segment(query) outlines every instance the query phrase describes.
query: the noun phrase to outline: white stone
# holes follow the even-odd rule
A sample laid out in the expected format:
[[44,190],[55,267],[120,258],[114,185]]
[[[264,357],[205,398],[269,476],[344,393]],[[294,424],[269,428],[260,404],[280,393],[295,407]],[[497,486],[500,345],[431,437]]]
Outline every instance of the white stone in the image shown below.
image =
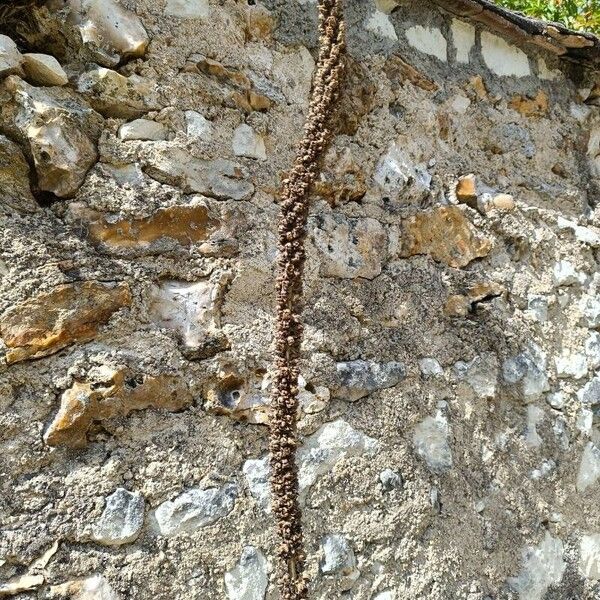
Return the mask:
[[600,448],[590,441],[586,446],[582,455],[576,483],[576,488],[578,492],[583,492],[589,487],[595,484],[600,476]]
[[567,351],[560,356],[555,358],[555,362],[558,378],[570,378],[579,379],[585,376],[588,372],[587,359],[584,354],[575,353],[571,353]]
[[25,73],[27,79],[33,83],[45,86],[62,86],[68,84],[68,77],[61,65],[54,57],[46,54],[32,53],[23,54],[23,66]]
[[543,600],[549,587],[561,582],[566,566],[563,557],[563,544],[561,540],[553,537],[547,531],[545,537],[537,546],[525,548],[522,553],[523,566],[521,572],[518,576],[508,580],[510,587],[519,594],[520,600]]
[[105,66],[114,66],[119,62],[120,58],[144,56],[149,42],[149,37],[138,16],[115,0],[69,0],[71,11],[69,18],[71,22],[78,26],[83,42],[98,51],[95,56],[96,60]]
[[579,304],[579,308],[582,316],[583,325],[589,328],[595,328],[600,327],[600,300],[594,296],[586,296],[588,295],[582,297]]
[[593,422],[594,415],[593,411],[585,407],[581,407],[577,415],[576,424],[577,429],[584,435],[589,437],[591,433]]
[[384,469],[379,475],[379,480],[382,486],[383,490],[387,492],[391,491],[395,489],[401,489],[403,486],[403,480],[401,475],[390,469]]
[[424,53],[435,57],[442,61],[446,62],[448,53],[447,46],[447,41],[439,28],[433,27],[425,27],[417,25],[407,29],[405,33],[409,44],[418,50]]
[[187,110],[185,113],[186,124],[187,128],[186,130],[188,136],[200,139],[204,141],[210,141],[212,138],[212,132],[213,128],[211,122],[206,119],[203,115],[195,111]]
[[471,105],[471,100],[466,96],[462,94],[458,94],[453,100],[451,104],[452,109],[456,112],[460,114],[465,114]]
[[566,219],[560,216],[557,219],[557,226],[561,229],[571,230],[574,234],[576,239],[581,242],[591,246],[595,248],[600,247],[600,233],[593,228],[581,226],[574,222]]
[[520,383],[522,392],[526,401],[530,401],[536,399],[544,392],[549,390],[548,378],[545,372],[546,366],[546,357],[539,347],[531,343],[529,349],[514,357],[506,360],[503,365],[503,377],[506,382],[510,384],[515,384]]
[[[297,462],[299,466],[299,478],[300,498],[303,503],[309,489],[320,476],[330,471],[339,462],[348,458],[362,455],[375,453],[379,445],[377,440],[369,437],[354,429],[345,421],[339,419],[333,422],[327,423],[306,439],[297,454]],[[243,471],[251,493],[263,510],[268,511],[270,502],[269,493],[269,465],[268,456],[261,459],[251,459],[244,462]]]
[[133,542],[138,537],[144,522],[144,512],[145,504],[143,496],[138,493],[133,493],[118,487],[115,492],[106,499],[106,506],[99,520],[92,528],[92,539],[100,544],[117,546]]
[[538,74],[540,79],[551,81],[554,81],[562,78],[563,76],[562,72],[558,69],[549,69],[545,60],[541,56],[538,59]]
[[558,410],[562,410],[566,403],[566,397],[565,393],[560,391],[551,393],[546,396],[546,399],[549,405]]
[[600,333],[595,331],[590,333],[590,334],[586,341],[585,348],[585,352],[587,356],[589,365],[591,369],[596,369],[600,368]]
[[396,597],[393,591],[389,590],[382,592],[373,597],[373,600],[396,600]]
[[[384,193],[394,199],[400,196],[401,192],[405,192],[410,185],[414,187],[417,194],[422,195],[428,192],[430,188],[431,176],[427,171],[419,165],[415,165],[404,152],[401,144],[394,142],[381,157],[376,166],[373,176],[374,181],[381,187]],[[401,194],[404,199],[406,194]]]
[[240,124],[234,131],[232,144],[234,153],[237,156],[252,158],[260,160],[267,160],[265,145],[263,138],[253,130],[253,128],[246,124]]
[[393,41],[397,41],[398,37],[394,27],[388,15],[384,12],[380,10],[376,10],[365,20],[365,28],[380,37],[389,39]]
[[542,440],[538,434],[537,427],[544,419],[544,411],[539,407],[532,405],[527,405],[527,425],[525,433],[525,443],[532,448],[537,448],[542,444]]
[[164,280],[158,285],[151,287],[149,311],[150,318],[160,327],[173,330],[179,335],[184,345],[190,348],[198,347],[209,332],[214,331],[218,322],[218,311],[217,300],[221,289],[218,283],[207,280],[193,283],[168,280]]
[[167,501],[163,503],[155,510],[154,515],[160,534],[166,537],[170,537],[182,533],[191,532],[209,525],[226,516],[233,510],[237,495],[237,487],[233,484],[228,484],[221,488],[198,489],[194,488],[182,494],[172,501]]
[[209,0],[167,0],[164,12],[165,15],[178,17],[185,19],[200,19],[207,18],[210,13]]
[[17,47],[16,43],[8,36],[0,34],[0,77],[13,73],[19,72],[23,58]]
[[95,575],[84,580],[81,585],[80,589],[73,598],[73,600],[119,600],[120,596],[114,591],[106,579],[100,575]]
[[546,322],[548,319],[548,297],[541,295],[529,295],[528,298],[528,304],[527,313],[531,315],[536,321],[541,322]]
[[434,358],[424,358],[419,361],[419,366],[421,373],[425,376],[433,376],[442,375],[444,371],[442,367],[438,361]]
[[496,74],[502,76],[509,76],[524,77],[530,75],[530,69],[529,60],[527,54],[515,46],[510,44],[500,37],[485,30],[481,32],[481,38],[482,56],[487,66]]
[[356,568],[356,559],[353,551],[346,537],[338,534],[330,534],[322,539],[321,544],[323,557],[320,563],[320,569],[323,574],[333,574],[350,575]]
[[121,125],[118,132],[119,138],[125,141],[132,140],[150,140],[154,141],[165,140],[167,132],[166,128],[163,124],[147,119],[137,119],[135,120]]
[[498,367],[496,355],[489,353],[477,356],[468,363],[460,361],[455,364],[455,369],[459,378],[467,381],[479,398],[491,398],[495,396],[498,374]]
[[448,439],[450,432],[448,422],[440,411],[435,417],[428,416],[414,428],[413,443],[417,453],[427,464],[432,471],[439,474],[443,473],[451,468],[453,463],[451,450]]
[[451,26],[453,41],[456,51],[456,60],[460,63],[469,63],[471,50],[475,44],[475,39],[476,31],[474,26],[464,21],[455,18],[452,21]]
[[327,277],[354,278],[362,277],[368,279],[372,279],[381,273],[383,260],[382,249],[386,247],[387,241],[386,231],[379,221],[371,218],[350,219],[339,212],[322,214],[316,221],[311,220],[311,230],[314,243],[320,255],[320,274]]
[[579,567],[582,574],[587,578],[593,580],[600,580],[600,534],[593,534],[589,535],[583,535],[580,544],[580,556]]
[[268,564],[266,559],[260,550],[252,546],[245,546],[243,550],[238,563],[229,571],[225,575],[225,584],[229,600],[263,600],[268,586]]
[[555,264],[553,268],[553,278],[556,286],[560,287],[572,285],[581,282],[586,278],[576,270],[574,265],[569,260],[561,260]]
[[364,397],[378,390],[393,387],[406,377],[406,368],[399,362],[377,363],[372,361],[357,360],[336,363],[336,373],[339,386],[336,392],[337,396],[352,402]]

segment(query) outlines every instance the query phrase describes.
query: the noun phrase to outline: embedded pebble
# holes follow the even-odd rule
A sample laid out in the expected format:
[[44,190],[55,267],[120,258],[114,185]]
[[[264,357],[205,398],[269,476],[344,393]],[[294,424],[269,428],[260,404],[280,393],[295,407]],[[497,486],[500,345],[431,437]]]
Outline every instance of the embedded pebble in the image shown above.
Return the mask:
[[269,580],[268,575],[268,563],[261,551],[253,546],[245,546],[238,562],[233,568],[225,574],[225,584],[229,600],[263,600],[267,589]]
[[335,395],[348,401],[353,402],[378,390],[393,387],[405,378],[406,372],[405,366],[398,362],[376,363],[371,361],[355,360],[356,361],[340,362],[336,364],[337,377],[339,384]]
[[432,472],[439,474],[446,472],[453,466],[452,452],[449,443],[449,426],[446,417],[439,411],[435,417],[428,416],[416,426],[413,435],[413,443],[417,453],[427,464]]
[[46,54],[28,53],[23,55],[23,66],[27,79],[33,83],[45,86],[62,86],[68,84],[68,77],[61,65],[54,57]]
[[139,493],[133,493],[118,487],[115,492],[106,499],[106,505],[103,513],[98,522],[93,526],[92,535],[93,540],[104,545],[121,545],[133,542],[138,536],[143,525],[145,504],[144,499]]
[[259,160],[266,160],[267,156],[263,138],[258,134],[248,124],[241,124],[234,132],[232,144],[234,153],[237,156],[251,158]]
[[148,140],[157,141],[166,139],[167,131],[164,125],[148,119],[137,119],[135,120],[120,126],[118,133],[120,139],[125,141],[130,140]]

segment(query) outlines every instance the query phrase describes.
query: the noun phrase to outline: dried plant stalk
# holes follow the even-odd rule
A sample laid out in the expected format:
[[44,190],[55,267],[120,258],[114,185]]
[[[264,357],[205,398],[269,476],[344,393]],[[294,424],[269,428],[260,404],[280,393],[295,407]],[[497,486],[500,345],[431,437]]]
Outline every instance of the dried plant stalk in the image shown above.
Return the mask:
[[283,184],[280,221],[279,225],[275,372],[270,423],[270,457],[272,506],[280,541],[278,549],[279,588],[281,600],[306,600],[308,592],[307,581],[304,573],[305,563],[301,517],[298,495],[298,475],[296,466],[299,357],[303,329],[300,316],[302,305],[302,282],[305,253],[304,243],[309,203],[309,189],[318,174],[318,163],[330,135],[328,121],[339,95],[345,48],[345,32],[341,0],[319,0],[319,54],[307,119],[293,169]]

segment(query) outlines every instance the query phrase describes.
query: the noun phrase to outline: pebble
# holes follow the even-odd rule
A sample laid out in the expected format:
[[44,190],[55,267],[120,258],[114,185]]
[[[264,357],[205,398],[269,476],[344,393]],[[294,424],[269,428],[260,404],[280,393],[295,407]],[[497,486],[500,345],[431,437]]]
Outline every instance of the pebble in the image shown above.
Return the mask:
[[319,565],[322,573],[326,575],[333,575],[341,579],[341,589],[345,591],[351,589],[360,575],[360,573],[356,567],[356,560],[354,552],[348,540],[345,536],[338,534],[331,534],[324,537],[321,541],[322,558]]
[[162,124],[148,119],[137,119],[135,120],[120,126],[118,133],[119,138],[124,141],[133,140],[146,140],[157,141],[166,139],[167,131],[166,127]]
[[586,375],[588,371],[587,358],[585,355],[576,353],[571,353],[567,351],[555,358],[556,371],[559,378],[569,378],[580,379]]
[[226,516],[233,510],[237,495],[237,487],[233,484],[228,484],[221,488],[215,488],[201,489],[195,488],[183,493],[174,500],[162,503],[156,510],[154,514],[160,534],[166,537],[170,537],[183,533],[188,533],[209,525]]
[[580,556],[579,567],[582,574],[587,578],[595,581],[600,580],[600,534],[592,534],[588,535],[583,535],[580,544]]
[[246,124],[241,124],[235,129],[232,142],[234,154],[237,156],[251,158],[259,160],[266,160],[267,156],[263,138],[253,130],[253,128]]
[[434,358],[424,358],[419,361],[419,367],[421,372],[424,377],[429,377],[433,376],[442,375],[444,371],[438,360]]
[[19,72],[22,64],[23,58],[17,47],[16,43],[8,36],[0,34],[0,77]]
[[138,537],[144,522],[144,514],[145,504],[143,496],[138,493],[133,493],[118,487],[115,492],[106,499],[106,505],[104,511],[99,520],[92,528],[92,539],[101,544],[111,546],[117,546],[133,542]]
[[268,586],[268,563],[261,551],[253,546],[245,546],[238,562],[233,568],[225,574],[225,584],[229,600],[263,600]]
[[576,488],[578,492],[583,493],[591,486],[595,484],[600,476],[600,448],[592,442],[588,442],[583,452],[578,472],[576,483]]
[[432,472],[439,474],[446,472],[453,466],[453,462],[451,450],[448,440],[449,434],[449,426],[446,417],[439,411],[435,417],[429,416],[419,423],[415,428],[413,436],[413,443],[417,453],[427,464]]
[[479,356],[477,356],[468,363],[460,361],[455,364],[455,370],[459,378],[466,380],[478,397],[489,399],[495,397],[498,374],[498,367],[496,355],[489,353]]
[[384,492],[389,492],[395,489],[402,489],[403,485],[403,480],[401,475],[390,469],[384,469],[379,475],[379,480],[382,486]]
[[187,110],[185,113],[186,126],[187,136],[195,138],[205,141],[211,141],[213,133],[212,132],[213,128],[211,122],[206,119],[203,115],[195,111]]
[[336,364],[337,379],[339,383],[336,395],[348,401],[353,402],[378,390],[392,387],[396,385],[406,377],[406,370],[403,364],[398,362],[378,363],[372,361],[356,360],[345,362],[340,362]]
[[27,79],[33,83],[44,86],[65,86],[68,82],[68,77],[61,65],[54,57],[46,54],[31,53],[23,54],[23,66]]

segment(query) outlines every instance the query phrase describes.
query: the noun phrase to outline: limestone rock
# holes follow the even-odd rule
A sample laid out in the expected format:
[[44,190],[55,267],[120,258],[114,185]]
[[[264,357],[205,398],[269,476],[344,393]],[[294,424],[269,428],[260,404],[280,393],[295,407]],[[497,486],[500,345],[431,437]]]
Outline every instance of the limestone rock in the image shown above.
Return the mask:
[[34,163],[40,189],[51,192],[61,197],[69,197],[75,194],[82,183],[89,169],[98,159],[94,141],[99,134],[103,118],[85,104],[70,90],[61,87],[45,88],[35,88],[14,75],[6,79],[0,87],[0,120],[14,139],[18,140],[25,152],[30,156]]
[[203,19],[208,17],[210,13],[210,9],[208,0],[167,0],[164,12],[164,15],[178,17],[184,19]]
[[413,438],[413,444],[418,455],[425,461],[432,472],[441,474],[449,470],[453,465],[452,454],[448,439],[449,435],[449,428],[447,419],[440,412],[434,417],[428,416],[415,427]]
[[468,363],[462,361],[456,362],[455,369],[460,379],[465,379],[479,398],[491,399],[495,397],[498,374],[498,362],[496,356],[490,353],[486,353],[476,357]]
[[60,285],[47,292],[20,303],[7,310],[0,318],[0,336],[8,348],[6,359],[9,364],[32,358],[37,358],[51,354],[71,344],[90,340],[98,333],[100,326],[108,322],[113,313],[122,308],[130,306],[132,300],[129,286],[124,283],[114,285],[91,281]]
[[518,112],[525,117],[542,117],[547,115],[549,110],[549,99],[547,94],[543,90],[539,90],[536,96],[534,97],[518,95],[512,98],[508,105],[509,107]]
[[237,200],[248,199],[254,192],[254,185],[245,179],[245,170],[239,165],[226,159],[206,160],[196,158],[182,150],[173,148],[169,151],[157,154],[145,169],[146,173],[158,181],[178,187],[186,193],[199,193],[209,197],[220,199],[232,199]]
[[406,370],[403,364],[397,362],[379,363],[361,360],[345,362],[336,363],[337,378],[339,382],[339,387],[336,391],[336,396],[351,402],[355,401],[378,390],[392,387],[396,385],[406,377]]
[[146,140],[157,141],[166,139],[167,131],[166,127],[162,124],[148,119],[137,119],[128,123],[121,125],[118,134],[120,139],[125,140]]
[[566,568],[566,564],[563,558],[563,544],[561,540],[553,537],[547,532],[544,539],[537,546],[525,548],[522,552],[523,562],[521,573],[516,577],[510,578],[508,582],[511,588],[518,593],[521,600],[543,600],[549,587],[560,583]]
[[0,204],[20,213],[32,213],[40,210],[31,192],[29,177],[29,166],[19,147],[5,136],[0,135],[0,179],[3,183],[0,187]]
[[581,283],[585,280],[585,275],[578,272],[570,261],[566,260],[561,260],[555,264],[553,270],[553,277],[556,287],[563,287]]
[[79,580],[69,581],[63,584],[55,586],[51,586],[50,591],[53,599],[57,593],[61,598],[66,596],[75,600],[120,600],[121,597],[115,592],[107,580],[102,575],[95,575],[85,579]]
[[178,496],[175,500],[164,502],[155,510],[154,514],[160,534],[166,537],[170,537],[185,533],[189,533],[210,525],[229,514],[233,510],[237,496],[237,487],[233,484],[228,484],[220,488],[214,488],[202,489],[194,488]]
[[549,390],[549,385],[548,378],[546,374],[546,357],[536,348],[532,347],[516,356],[508,359],[503,364],[503,377],[505,382],[512,385],[519,384],[520,391],[526,401],[533,400],[539,398],[542,393]]
[[94,422],[127,415],[132,411],[150,408],[158,408],[174,411],[180,410],[190,405],[193,400],[185,382],[178,377],[166,375],[150,376],[124,368],[106,368],[90,377],[90,381],[76,382],[62,394],[59,411],[43,437],[47,444],[52,446],[83,447],[87,446],[87,433]]
[[28,53],[23,55],[23,66],[25,73],[27,79],[33,83],[44,86],[62,86],[68,84],[68,78],[64,70],[58,61],[52,55],[33,53]]
[[116,71],[102,67],[98,67],[80,75],[77,86],[78,91],[87,97],[94,109],[106,117],[131,119],[139,117],[153,110],[159,110],[161,106],[153,81],[135,74],[125,77]]
[[587,578],[595,581],[600,580],[600,534],[592,534],[588,535],[583,535],[580,544],[580,558],[579,567],[582,574]]
[[577,353],[572,353],[565,351],[559,356],[555,360],[557,375],[560,378],[570,378],[579,379],[585,376],[588,372],[587,359],[585,355]]
[[[339,419],[324,425],[316,432],[307,438],[298,451],[297,460],[299,467],[299,485],[301,502],[303,502],[310,488],[320,476],[330,471],[338,462],[350,457],[375,453],[379,445],[376,440],[365,435],[351,427],[346,421]],[[244,464],[243,471],[251,492],[263,510],[268,511],[270,499],[269,494],[269,467],[268,456],[261,459],[250,459]]]
[[475,207],[477,200],[477,193],[476,180],[473,174],[467,175],[459,178],[456,188],[456,195],[458,200]]
[[184,247],[209,240],[211,234],[217,230],[219,222],[211,213],[204,202],[192,202],[187,204],[173,206],[159,209],[148,217],[142,218],[131,217],[127,218],[103,214],[89,209],[81,203],[72,203],[69,208],[72,219],[86,227],[88,239],[109,251],[116,253],[132,250],[141,254],[150,254],[164,252],[168,244]]
[[401,475],[390,469],[384,469],[379,475],[379,480],[382,486],[383,492],[389,492],[396,489],[402,489],[403,485],[403,480]]
[[578,492],[582,493],[597,482],[600,477],[600,448],[592,442],[589,442],[584,449],[581,460],[576,482],[576,488]]
[[377,9],[365,20],[365,29],[374,33],[381,38],[387,38],[393,42],[397,42],[399,40],[393,24],[389,18],[388,14],[381,10]]
[[138,537],[144,522],[144,510],[145,504],[144,499],[140,494],[130,492],[122,488],[117,488],[115,492],[106,499],[106,506],[98,522],[93,526],[92,539],[101,544],[111,546],[117,546],[133,542]]
[[600,300],[593,296],[584,296],[580,302],[580,310],[582,317],[582,324],[590,329],[600,327]]
[[336,213],[332,213],[314,218],[315,227],[311,227],[314,242],[321,255],[321,274],[328,277],[354,278],[361,277],[372,279],[381,273],[383,259],[382,249],[386,247],[387,241],[387,233],[381,224],[373,218],[355,219],[349,219],[343,215]]
[[419,361],[419,367],[422,375],[426,377],[442,375],[444,371],[438,360],[434,358],[424,358]]
[[267,157],[263,138],[259,135],[248,125],[244,123],[237,127],[234,132],[232,144],[233,144],[233,151],[236,156],[252,158],[259,160],[266,160]]
[[206,353],[209,345],[214,344],[219,332],[220,310],[220,302],[223,289],[222,282],[214,280],[207,280],[191,283],[181,281],[163,280],[158,285],[154,285],[150,292],[149,316],[152,321],[160,327],[174,331],[187,351],[188,356],[204,351],[203,359],[207,357]]
[[400,256],[405,257],[423,254],[428,254],[435,260],[457,268],[464,267],[474,260],[488,255],[492,247],[491,240],[480,235],[465,215],[461,209],[455,206],[448,206],[420,212],[403,222],[402,246]]
[[243,550],[238,563],[233,568],[225,574],[225,584],[229,600],[264,600],[269,581],[268,574],[268,564],[266,559],[260,550],[252,546],[245,546]]
[[6,35],[0,34],[0,78],[11,74],[20,72],[23,58],[14,41]]
[[342,591],[350,590],[360,575],[357,566],[355,555],[346,537],[339,534],[331,534],[324,537],[321,541],[322,558],[320,562],[320,570],[325,575],[331,575],[341,580],[340,582]]
[[185,112],[185,117],[187,128],[187,135],[191,137],[200,139],[204,141],[210,141],[212,138],[212,127],[211,122],[206,119],[203,115],[195,111],[189,110]]
[[91,57],[104,66],[115,66],[124,58],[144,57],[149,41],[149,37],[140,20],[135,13],[127,9],[115,0],[68,0],[70,11],[69,22],[77,27],[80,33],[82,41],[91,52]]
[[589,364],[592,369],[598,369],[600,366],[600,333],[595,331],[590,333],[586,341],[585,348],[585,352],[587,356]]

